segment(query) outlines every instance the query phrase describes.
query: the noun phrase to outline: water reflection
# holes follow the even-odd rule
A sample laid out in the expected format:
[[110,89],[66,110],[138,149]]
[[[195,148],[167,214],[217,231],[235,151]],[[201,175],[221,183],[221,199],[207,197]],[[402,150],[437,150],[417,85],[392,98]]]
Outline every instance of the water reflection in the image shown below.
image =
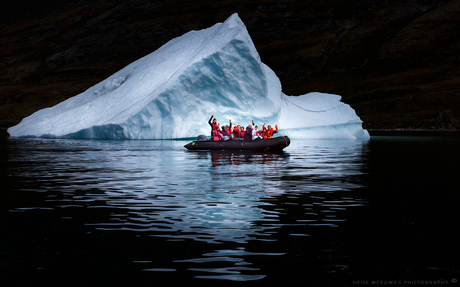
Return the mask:
[[[146,272],[176,272],[176,266],[186,264],[188,270],[198,274],[194,278],[241,281],[262,279],[267,276],[266,271],[252,265],[246,258],[253,256],[284,256],[286,252],[267,250],[263,252],[246,251],[244,245],[250,242],[276,242],[281,240],[281,234],[307,239],[312,236],[317,228],[336,228],[347,221],[346,209],[367,204],[366,200],[358,197],[350,191],[362,187],[362,177],[365,172],[362,159],[366,156],[367,143],[358,141],[296,141],[285,152],[276,154],[237,152],[189,152],[183,148],[184,141],[105,141],[37,140],[10,140],[8,177],[16,179],[10,192],[27,191],[43,193],[45,199],[28,206],[18,203],[10,208],[10,212],[28,212],[32,210],[54,210],[65,219],[79,219],[91,232],[126,232],[160,238],[172,242],[185,242],[196,241],[211,244],[235,243],[239,245],[233,249],[217,249],[192,258],[170,258],[172,266],[159,266],[152,260],[132,259],[133,263],[143,265],[140,269]],[[83,209],[95,216],[83,215],[65,210]]]

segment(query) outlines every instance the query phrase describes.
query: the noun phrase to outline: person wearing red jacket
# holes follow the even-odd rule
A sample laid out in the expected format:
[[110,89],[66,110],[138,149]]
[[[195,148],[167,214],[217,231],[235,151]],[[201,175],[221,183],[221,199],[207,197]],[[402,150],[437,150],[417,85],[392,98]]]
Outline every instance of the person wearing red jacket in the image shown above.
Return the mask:
[[[278,129],[277,125],[275,125],[276,131],[274,131],[272,127],[269,125],[267,128],[267,129],[264,136],[265,139],[269,139],[273,138],[273,134],[276,133],[278,133]],[[265,124],[264,125],[265,127]]]
[[[218,127],[217,121],[215,117],[213,120],[213,115],[212,115],[208,122],[209,125],[211,126],[212,130],[219,128]],[[212,123],[211,121],[212,119]]]
[[264,133],[263,129],[257,131],[259,132],[257,133],[259,137],[263,139],[264,137]]
[[212,133],[211,140],[214,141],[219,141],[223,140],[223,137],[219,130],[215,129],[211,131],[213,132]]
[[237,126],[235,126],[232,132],[233,136],[233,139],[240,138],[240,131],[239,133],[240,129],[238,124]]
[[265,122],[262,127],[261,134],[262,138],[266,139],[267,130],[265,126]]
[[[214,118],[213,120],[213,114],[210,119],[209,118],[208,123],[211,127],[211,141],[212,141],[214,137],[214,133],[213,132],[214,130],[218,130],[219,128],[217,122],[218,121]],[[212,123],[211,121],[212,119]]]

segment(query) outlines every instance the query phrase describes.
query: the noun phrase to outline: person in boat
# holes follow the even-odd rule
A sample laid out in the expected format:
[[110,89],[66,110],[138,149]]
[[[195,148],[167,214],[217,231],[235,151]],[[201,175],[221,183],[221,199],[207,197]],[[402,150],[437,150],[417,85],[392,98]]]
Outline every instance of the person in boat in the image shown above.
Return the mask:
[[235,140],[244,140],[244,129],[243,127],[238,125],[235,129],[234,128],[233,135]]
[[226,129],[225,131],[225,126],[222,126],[220,130],[219,128],[219,132],[220,132],[224,139],[225,141]]
[[226,141],[230,139],[229,135],[228,126],[224,126],[223,128],[222,126],[222,132],[223,140]]
[[248,125],[244,134],[244,140],[247,141],[252,141],[252,125]]
[[258,136],[263,139],[264,139],[264,133],[263,129],[259,129],[261,130],[258,130]]
[[[214,137],[213,132],[214,130],[218,130],[218,126],[217,121],[215,118],[213,120],[213,114],[210,119],[209,118],[208,123],[211,127],[211,141],[212,141]],[[212,123],[211,121],[212,119]]]
[[220,129],[213,129],[212,132],[211,141],[219,141],[223,140],[223,137],[220,131],[218,130]]
[[232,129],[232,125],[231,120],[229,120],[230,126],[226,125],[228,126],[224,126],[222,127],[222,131],[223,139],[226,140],[230,140],[232,139],[231,136],[233,132]]
[[262,127],[261,133],[263,138],[265,139],[265,136],[267,132],[266,126],[265,122]]
[[279,126],[275,125],[276,130],[272,130],[274,129],[269,125],[266,130],[264,138],[267,139],[271,139],[275,133],[278,133],[278,127]]
[[239,137],[240,130],[239,125],[235,125],[237,126],[234,126],[232,133],[233,135],[233,139],[237,139],[241,137]]
[[227,135],[229,138],[229,140],[233,140],[232,139],[233,132],[231,119],[229,119],[229,124],[227,127],[226,125]]
[[262,139],[264,138],[259,136],[258,126],[254,124],[254,120],[252,120],[252,127],[253,125],[252,134],[252,140]]
[[252,140],[255,140],[262,139],[264,138],[259,135],[258,127],[259,126],[255,125],[253,130],[252,131]]

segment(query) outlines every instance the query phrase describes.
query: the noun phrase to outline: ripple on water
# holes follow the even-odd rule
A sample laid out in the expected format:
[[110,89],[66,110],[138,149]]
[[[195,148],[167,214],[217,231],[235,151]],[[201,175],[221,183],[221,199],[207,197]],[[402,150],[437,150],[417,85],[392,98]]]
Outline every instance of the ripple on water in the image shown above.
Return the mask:
[[[90,233],[102,230],[106,234],[124,232],[163,239],[173,243],[181,244],[194,241],[209,244],[225,244],[230,243],[245,247],[250,241],[269,244],[283,239],[284,234],[302,241],[313,237],[315,228],[337,228],[347,221],[345,210],[368,204],[365,200],[355,197],[351,191],[363,187],[357,177],[363,174],[361,162],[357,160],[362,154],[362,146],[356,143],[310,145],[305,142],[279,154],[211,152],[189,152],[184,149],[182,141],[91,141],[41,140],[37,139],[16,144],[17,151],[9,159],[16,164],[8,170],[12,176],[21,178],[14,190],[44,193],[45,199],[40,206],[14,206],[10,211],[23,212],[34,210],[58,211],[62,219],[80,220]],[[258,257],[285,256],[286,252],[251,252],[241,247],[233,249],[224,249],[204,254],[200,257],[178,259],[170,258],[171,267],[167,265],[155,266],[155,260],[131,260],[144,272],[175,272],[184,264],[186,269],[193,272],[195,278],[240,281],[260,280],[268,276],[264,270],[248,261],[247,257]],[[82,214],[90,212],[91,216]]]

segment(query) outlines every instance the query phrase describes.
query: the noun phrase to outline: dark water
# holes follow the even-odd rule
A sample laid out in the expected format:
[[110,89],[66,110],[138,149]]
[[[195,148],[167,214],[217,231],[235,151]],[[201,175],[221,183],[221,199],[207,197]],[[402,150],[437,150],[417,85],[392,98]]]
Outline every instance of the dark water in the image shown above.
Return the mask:
[[1,181],[0,206],[0,286],[240,286],[342,286],[398,284],[402,286],[439,285],[459,286],[455,279],[460,278],[458,164],[460,160],[460,138],[422,137],[380,137],[365,141],[294,141],[282,154],[211,152],[190,152],[183,148],[185,141],[113,141],[10,139],[2,145],[0,176]]

